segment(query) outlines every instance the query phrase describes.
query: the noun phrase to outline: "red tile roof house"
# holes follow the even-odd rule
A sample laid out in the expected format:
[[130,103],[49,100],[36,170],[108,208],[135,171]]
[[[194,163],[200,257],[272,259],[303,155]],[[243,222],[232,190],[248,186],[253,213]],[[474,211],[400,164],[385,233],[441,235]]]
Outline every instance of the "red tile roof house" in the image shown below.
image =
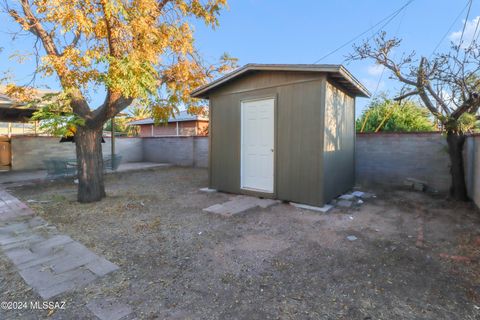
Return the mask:
[[140,137],[169,136],[204,136],[208,135],[208,116],[202,115],[194,115],[190,114],[186,111],[181,111],[174,117],[170,117],[167,124],[163,123],[155,125],[154,120],[151,118],[133,121],[127,124],[130,125],[137,125],[141,127],[139,133]]

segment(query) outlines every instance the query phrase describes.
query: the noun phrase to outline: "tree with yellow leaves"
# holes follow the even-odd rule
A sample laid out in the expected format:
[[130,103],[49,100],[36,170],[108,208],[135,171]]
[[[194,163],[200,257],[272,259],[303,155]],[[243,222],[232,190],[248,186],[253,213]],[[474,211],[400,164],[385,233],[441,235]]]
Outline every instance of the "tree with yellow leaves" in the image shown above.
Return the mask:
[[[200,107],[198,102],[190,98],[189,93],[192,89],[204,84],[218,74],[234,66],[236,60],[224,55],[218,64],[206,67],[196,52],[191,21],[196,18],[213,28],[217,26],[219,13],[226,5],[226,0],[23,0],[15,2],[6,0],[5,5],[10,16],[26,31],[38,38],[45,51],[39,70],[45,75],[57,75],[63,90],[64,101],[78,120],[74,136],[78,166],[78,202],[96,202],[105,196],[101,143],[103,125],[135,100],[151,108],[153,116],[159,119],[167,119],[179,105],[187,105],[193,113]],[[89,106],[88,94],[96,87],[106,92],[104,102],[98,106]]]

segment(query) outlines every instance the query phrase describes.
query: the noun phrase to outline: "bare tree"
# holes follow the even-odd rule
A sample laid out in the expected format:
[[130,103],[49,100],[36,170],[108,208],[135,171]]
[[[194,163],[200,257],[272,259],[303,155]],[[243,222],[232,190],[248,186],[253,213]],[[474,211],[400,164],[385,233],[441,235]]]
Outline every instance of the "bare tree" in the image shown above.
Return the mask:
[[430,58],[424,57],[417,58],[415,52],[404,54],[398,59],[392,58],[392,52],[401,46],[401,40],[397,38],[387,38],[386,33],[382,32],[371,41],[365,41],[359,45],[354,45],[354,52],[348,56],[349,60],[360,60],[369,59],[389,70],[392,78],[401,82],[404,86],[401,93],[395,100],[402,100],[414,96],[419,96],[424,105],[440,124],[441,128],[446,134],[452,179],[450,194],[453,199],[464,201],[468,199],[465,181],[463,157],[463,149],[467,133],[475,128],[476,121],[480,119],[477,114],[480,106],[480,79],[479,75],[480,67],[480,46],[474,41],[467,45],[463,43],[452,44],[450,52],[437,54]]

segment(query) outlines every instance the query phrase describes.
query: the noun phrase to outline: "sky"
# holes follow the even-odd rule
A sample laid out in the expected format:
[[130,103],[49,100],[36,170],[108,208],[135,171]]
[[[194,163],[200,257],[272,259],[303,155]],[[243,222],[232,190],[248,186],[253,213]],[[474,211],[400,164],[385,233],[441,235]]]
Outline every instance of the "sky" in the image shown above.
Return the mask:
[[[342,64],[374,94],[386,92],[393,96],[402,87],[397,82],[389,79],[389,73],[369,61],[345,61],[346,55],[352,51],[352,45],[373,36],[379,27],[364,33],[410,1],[406,0],[337,0],[333,1],[319,0],[229,0],[229,9],[222,11],[220,18],[220,26],[213,30],[199,22],[194,22],[196,45],[203,57],[210,63],[215,63],[224,52],[239,59],[239,66],[249,63],[311,63]],[[403,39],[401,48],[394,52],[394,57],[413,50],[419,55],[430,57],[435,49],[439,52],[448,50],[451,41],[456,41],[460,39],[465,21],[464,41],[468,43],[472,39],[480,14],[480,0],[473,0],[467,21],[467,0],[414,0],[383,28],[390,35]],[[11,32],[17,30],[16,26],[5,13],[0,13],[0,47],[5,48],[0,55],[0,71],[10,70],[15,76],[17,84],[27,83],[30,79],[35,65],[31,58],[22,63],[8,57],[13,54],[30,52],[33,41],[32,37],[23,37],[16,40],[11,40]],[[54,77],[35,81],[38,86],[47,86],[52,89],[59,89],[58,81]],[[368,104],[370,100],[365,98],[357,98],[357,117]],[[99,102],[104,100],[100,93],[94,100]],[[322,60],[317,60],[337,49],[338,50]],[[357,37],[356,41],[339,48]]]

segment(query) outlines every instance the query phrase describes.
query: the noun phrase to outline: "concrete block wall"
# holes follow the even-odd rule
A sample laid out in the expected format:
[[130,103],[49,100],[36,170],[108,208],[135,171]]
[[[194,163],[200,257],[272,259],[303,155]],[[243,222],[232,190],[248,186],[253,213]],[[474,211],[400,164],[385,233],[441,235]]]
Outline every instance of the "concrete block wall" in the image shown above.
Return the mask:
[[208,137],[193,137],[194,141],[194,167],[204,168],[208,168],[209,150],[209,141]]
[[[139,162],[143,161],[143,143],[142,138],[136,137],[116,137],[115,142],[115,153],[122,156],[122,162]],[[104,156],[111,156],[111,138],[104,138],[105,142],[102,145],[102,151]]]
[[208,137],[182,136],[166,136],[164,137],[147,137],[143,138],[143,160],[149,162],[156,162],[169,163],[174,165],[183,166],[206,167],[208,166]]
[[12,153],[11,164],[12,170],[30,170],[43,169],[44,165],[43,161],[52,158],[75,158],[75,145],[72,143],[59,143],[60,138],[56,137],[28,136],[12,136],[11,141],[11,155]]
[[376,185],[399,186],[403,185],[404,180],[409,177],[419,179],[427,182],[429,186],[441,192],[447,192],[450,186],[449,161],[445,137],[438,133],[382,133],[378,134],[356,134],[356,180],[359,185]]
[[[56,137],[30,136],[12,136],[11,141],[12,165],[12,170],[31,170],[44,169],[44,165],[43,161],[52,158],[75,158],[75,144],[69,142],[63,143],[59,143],[60,138]],[[143,160],[142,138],[116,138],[116,153],[122,155],[122,162],[135,162]],[[110,144],[111,138],[105,138],[105,143],[101,145],[104,156],[110,155],[111,146]]]
[[[441,192],[447,192],[450,185],[449,160],[447,155],[445,137],[438,133],[383,133],[379,134],[356,134],[356,153],[355,158],[356,182],[361,185],[370,185],[401,186],[406,178],[414,178],[426,181],[429,186]],[[208,158],[209,142],[208,137],[175,136],[169,137],[134,138],[116,138],[116,153],[121,154],[124,162],[134,162],[143,161],[165,163],[181,166],[208,167]],[[43,168],[43,160],[56,157],[75,158],[75,147],[73,143],[59,143],[59,137],[14,136],[11,140],[13,170],[34,170]],[[468,138],[465,147],[465,159],[466,181],[470,196],[480,208],[480,135],[475,135]],[[110,155],[110,139],[106,137],[106,143],[101,146],[105,156]]]

